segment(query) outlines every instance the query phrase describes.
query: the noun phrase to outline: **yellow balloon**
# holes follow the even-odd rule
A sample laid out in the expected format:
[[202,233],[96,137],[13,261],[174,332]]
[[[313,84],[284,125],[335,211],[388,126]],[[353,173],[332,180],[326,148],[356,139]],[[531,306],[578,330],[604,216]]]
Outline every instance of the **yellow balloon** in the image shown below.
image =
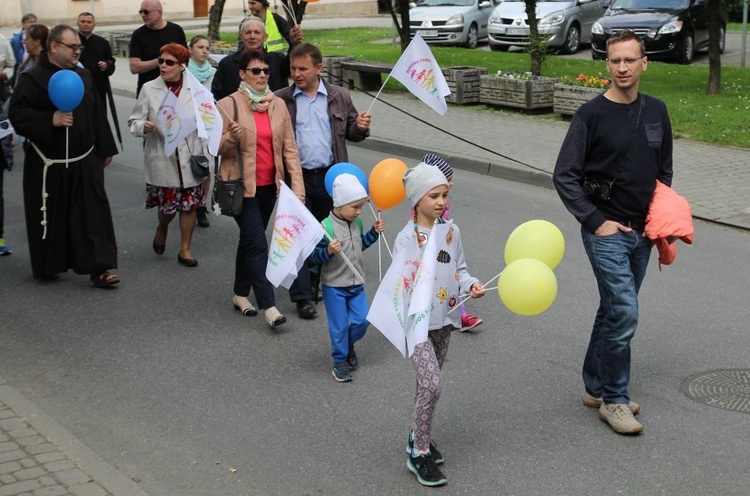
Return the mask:
[[557,282],[555,274],[550,267],[540,260],[528,258],[524,258],[515,261],[505,267],[498,281],[498,293],[501,301],[508,309],[517,314],[527,316],[537,315],[548,309],[555,300],[557,292]]
[[523,258],[532,258],[544,262],[550,269],[554,269],[562,260],[565,249],[565,242],[562,232],[551,222],[543,220],[531,220],[520,225],[509,235],[505,248],[505,261],[506,265]]

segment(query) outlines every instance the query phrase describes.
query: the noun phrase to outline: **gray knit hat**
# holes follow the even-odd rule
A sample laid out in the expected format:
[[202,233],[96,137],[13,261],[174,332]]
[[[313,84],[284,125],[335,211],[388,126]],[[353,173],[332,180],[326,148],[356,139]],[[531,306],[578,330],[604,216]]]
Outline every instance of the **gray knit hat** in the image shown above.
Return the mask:
[[342,173],[335,178],[333,184],[333,207],[340,207],[363,199],[368,197],[367,192],[358,179],[354,175],[346,173]]
[[421,161],[430,165],[438,167],[445,176],[448,181],[452,180],[453,174],[453,170],[451,166],[441,157],[433,153],[426,153]]
[[421,162],[415,167],[407,170],[404,174],[403,182],[406,190],[407,196],[412,206],[416,205],[422,197],[426,195],[430,190],[441,185],[448,186],[448,181],[443,173],[437,167]]

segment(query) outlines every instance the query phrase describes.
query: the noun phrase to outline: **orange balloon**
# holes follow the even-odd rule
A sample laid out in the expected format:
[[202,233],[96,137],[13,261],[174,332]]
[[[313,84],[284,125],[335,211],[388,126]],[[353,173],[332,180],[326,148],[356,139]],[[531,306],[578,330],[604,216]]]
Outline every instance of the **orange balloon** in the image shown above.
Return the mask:
[[407,168],[406,163],[394,158],[389,158],[378,163],[371,172],[368,180],[371,199],[379,209],[388,209],[394,207],[406,197],[406,192],[403,182],[403,176]]

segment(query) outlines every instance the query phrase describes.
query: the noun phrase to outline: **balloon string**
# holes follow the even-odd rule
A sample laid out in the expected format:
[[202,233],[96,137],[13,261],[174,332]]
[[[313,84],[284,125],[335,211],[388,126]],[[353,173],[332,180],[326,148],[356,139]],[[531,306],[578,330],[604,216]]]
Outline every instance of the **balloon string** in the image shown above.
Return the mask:
[[[493,287],[486,287],[485,286],[484,291],[494,290],[492,289],[498,289],[497,285]],[[456,297],[461,298],[468,296],[471,296],[471,293],[467,293],[465,294],[461,294]]]
[[65,159],[66,169],[68,168],[69,162],[69,128],[67,125],[65,129],[66,131],[66,152]]
[[[460,301],[458,305],[457,305],[452,309],[448,311],[446,315],[451,313],[452,312],[457,308],[458,308],[469,299],[471,298],[471,294],[469,293],[464,299]],[[483,287],[497,279],[502,273],[502,271],[499,273],[482,286]],[[484,289],[485,291],[493,289],[497,289],[497,286],[493,287],[489,288],[485,287]],[[460,298],[466,295],[459,295],[458,297]]]
[[296,17],[293,11],[292,11],[285,5],[285,1],[283,0],[281,2],[282,7],[289,13],[295,25],[299,25],[299,24],[296,19]]
[[[380,238],[382,238],[386,246],[388,252],[392,259],[392,253],[384,233],[381,233],[379,237]],[[372,206],[372,205],[368,200],[368,204],[376,220],[377,220],[381,219],[380,214],[380,209],[377,214]]]

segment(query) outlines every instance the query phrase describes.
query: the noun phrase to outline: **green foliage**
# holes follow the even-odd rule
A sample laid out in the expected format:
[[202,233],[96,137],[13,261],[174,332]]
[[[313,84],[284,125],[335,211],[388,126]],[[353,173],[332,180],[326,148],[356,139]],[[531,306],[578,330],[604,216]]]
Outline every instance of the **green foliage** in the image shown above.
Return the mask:
[[[675,136],[712,143],[750,148],[750,130],[747,125],[747,117],[750,113],[750,68],[722,66],[722,90],[720,95],[707,95],[708,66],[686,66],[651,61],[641,83],[641,91],[663,100],[667,104],[672,120]],[[324,55],[352,55],[361,60],[395,63],[401,54],[399,40],[392,46],[390,29],[358,29],[310,30],[305,32],[305,41],[319,45]],[[432,51],[441,67],[462,66],[486,67],[489,74],[496,74],[499,70],[524,73],[529,69],[529,53],[510,52],[506,53],[450,47],[433,46]],[[545,62],[543,76],[550,77],[576,77],[580,74],[608,76],[604,61],[597,61],[549,56]],[[406,91],[399,83],[389,81],[388,88]]]

